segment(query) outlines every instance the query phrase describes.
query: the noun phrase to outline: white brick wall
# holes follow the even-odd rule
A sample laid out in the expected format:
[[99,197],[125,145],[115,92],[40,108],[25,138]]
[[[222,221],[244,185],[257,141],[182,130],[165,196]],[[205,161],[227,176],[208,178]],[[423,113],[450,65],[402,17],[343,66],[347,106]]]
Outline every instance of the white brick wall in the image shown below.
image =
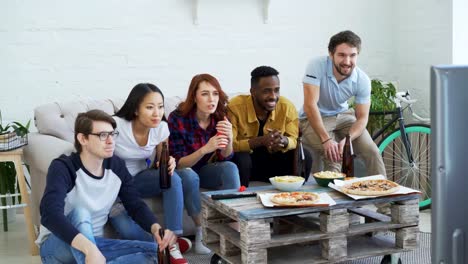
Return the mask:
[[[185,94],[192,75],[206,71],[218,77],[223,87],[230,92],[248,92],[250,71],[257,65],[271,65],[280,71],[282,93],[294,101],[297,106],[302,105],[302,90],[301,79],[307,61],[313,56],[326,54],[329,37],[340,30],[351,29],[363,38],[363,49],[358,64],[373,77],[400,81],[402,87],[415,87],[418,97],[428,97],[429,64],[450,62],[450,25],[447,20],[450,16],[450,1],[432,0],[392,1],[376,0],[345,1],[293,0],[287,1],[271,0],[269,25],[263,23],[262,0],[199,0],[199,26],[192,24],[192,0],[139,0],[131,1],[99,0],[66,1],[52,0],[1,0],[0,5],[0,106],[5,119],[24,121],[32,117],[34,106],[54,101],[72,100],[80,97],[124,97],[137,82],[153,82],[161,88],[167,96]],[[427,99],[422,109],[429,109]],[[418,47],[418,41],[425,44]]]
[[468,1],[464,0],[452,0],[453,4],[453,36],[452,34],[453,42],[453,53],[452,55],[454,64],[461,64],[468,65],[468,36],[467,25]]
[[452,64],[452,8],[451,1],[435,0],[400,0],[394,1],[396,9],[392,18],[395,22],[394,30],[395,38],[392,40],[395,45],[395,73],[401,90],[409,90],[413,97],[420,101],[415,105],[415,110],[421,115],[425,117],[430,117],[430,66],[437,64]]

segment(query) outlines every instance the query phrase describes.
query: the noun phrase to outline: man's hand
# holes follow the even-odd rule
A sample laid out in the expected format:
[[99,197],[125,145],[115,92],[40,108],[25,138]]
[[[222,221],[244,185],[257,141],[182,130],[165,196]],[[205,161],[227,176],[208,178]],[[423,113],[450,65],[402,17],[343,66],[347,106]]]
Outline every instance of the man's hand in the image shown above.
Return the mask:
[[288,141],[287,137],[283,136],[279,130],[273,129],[266,129],[270,132],[266,135],[266,140],[265,145],[268,149],[271,152],[275,152],[279,151],[283,149],[287,146],[288,142]]
[[326,141],[323,145],[324,153],[326,158],[333,162],[337,162],[341,160],[341,156],[342,148],[341,146],[341,153],[340,151],[340,147],[338,143],[334,140],[333,139]]
[[106,263],[106,259],[105,258],[97,247],[96,246],[94,250],[90,250],[85,256],[85,263],[88,264],[104,264]]
[[152,234],[159,246],[159,251],[162,251],[167,247],[176,243],[177,239],[177,237],[171,230],[167,229],[164,232],[164,238],[159,237],[159,231],[162,227],[158,224],[156,223],[152,225],[151,230]]
[[79,233],[79,234],[75,236],[71,243],[71,246],[81,251],[85,256],[85,263],[92,264],[105,264],[106,260],[96,245],[86,238],[83,234]]
[[346,144],[346,137],[344,138],[339,142],[339,147],[338,145],[339,149],[340,156],[341,158],[343,157],[343,153],[345,142]]

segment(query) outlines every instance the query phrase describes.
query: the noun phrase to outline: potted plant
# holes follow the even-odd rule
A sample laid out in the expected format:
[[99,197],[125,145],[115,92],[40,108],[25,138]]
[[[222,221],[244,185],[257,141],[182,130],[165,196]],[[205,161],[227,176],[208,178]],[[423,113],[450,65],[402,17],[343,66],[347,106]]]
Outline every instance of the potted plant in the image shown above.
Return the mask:
[[29,132],[30,120],[24,125],[16,121],[3,125],[2,115],[0,110],[0,151],[6,151],[21,147],[27,144],[27,135]]
[[[372,135],[386,124],[388,120],[392,118],[391,114],[395,111],[396,106],[394,100],[393,100],[396,94],[396,88],[393,83],[389,82],[384,82],[378,79],[371,79],[371,100],[370,113],[367,128],[370,134]],[[395,129],[395,126],[391,126],[383,133],[385,134],[391,132]]]
[[10,130],[10,124],[3,125],[3,123],[1,111],[0,112],[0,143],[6,142],[7,139],[11,136],[12,132]]
[[[12,162],[0,162],[0,208],[10,206],[21,202],[21,197],[18,195],[19,191],[19,187],[17,182],[15,164]],[[29,131],[30,120],[26,125],[16,122],[9,123],[4,125],[0,110],[0,151],[7,151],[14,148],[27,144],[27,135]],[[8,209],[2,209],[2,217],[0,218],[0,222],[3,222],[4,231],[8,231],[8,221],[14,220],[15,212],[13,207]]]
[[[391,115],[395,110],[396,106],[393,100],[396,94],[396,87],[390,82],[384,82],[378,79],[371,79],[371,101],[369,117],[368,122],[366,127],[369,132],[371,136],[377,131],[385,125],[388,120],[391,120]],[[395,126],[390,126],[384,133],[383,135],[390,132],[394,130]],[[351,102],[349,106],[354,108],[355,104],[354,102]]]

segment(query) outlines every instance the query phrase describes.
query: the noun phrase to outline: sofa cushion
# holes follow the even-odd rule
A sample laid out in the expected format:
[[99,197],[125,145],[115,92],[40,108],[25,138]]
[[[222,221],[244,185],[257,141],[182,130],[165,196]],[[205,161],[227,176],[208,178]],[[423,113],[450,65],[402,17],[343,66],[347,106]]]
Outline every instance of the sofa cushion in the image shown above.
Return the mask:
[[77,115],[82,112],[85,112],[92,109],[99,109],[113,115],[121,106],[123,103],[123,99],[103,99],[101,100],[83,100],[60,103],[58,102],[46,104],[35,108],[34,112],[36,129],[37,128],[39,133],[53,136],[73,143],[74,139],[74,123]]

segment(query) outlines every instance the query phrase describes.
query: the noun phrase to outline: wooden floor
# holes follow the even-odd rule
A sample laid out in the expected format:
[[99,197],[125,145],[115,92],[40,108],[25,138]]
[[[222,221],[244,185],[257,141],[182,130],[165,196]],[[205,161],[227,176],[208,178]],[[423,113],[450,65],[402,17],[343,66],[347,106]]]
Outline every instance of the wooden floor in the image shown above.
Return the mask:
[[[4,232],[2,228],[0,231],[0,254],[2,261],[0,262],[5,263],[40,264],[41,262],[38,256],[33,257],[29,255],[27,244],[27,236],[25,226],[25,222],[23,214],[16,214],[16,222],[10,223],[8,232]],[[420,227],[421,231],[426,232],[431,232],[430,210],[425,211],[421,212],[420,217],[421,222]]]

